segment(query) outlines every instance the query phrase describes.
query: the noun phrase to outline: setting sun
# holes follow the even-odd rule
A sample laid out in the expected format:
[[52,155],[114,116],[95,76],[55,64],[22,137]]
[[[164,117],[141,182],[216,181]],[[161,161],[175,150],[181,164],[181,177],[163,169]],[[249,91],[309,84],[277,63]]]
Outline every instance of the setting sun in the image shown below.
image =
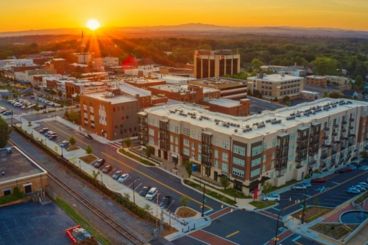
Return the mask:
[[97,19],[89,19],[86,24],[86,27],[91,30],[94,31],[100,28],[101,24],[100,23]]

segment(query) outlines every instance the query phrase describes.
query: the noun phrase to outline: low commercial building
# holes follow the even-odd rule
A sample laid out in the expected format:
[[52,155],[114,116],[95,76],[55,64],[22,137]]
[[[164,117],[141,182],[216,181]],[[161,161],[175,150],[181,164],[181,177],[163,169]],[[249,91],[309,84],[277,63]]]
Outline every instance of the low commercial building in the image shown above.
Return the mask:
[[105,82],[96,82],[83,80],[79,80],[73,81],[75,80],[65,81],[65,97],[68,98],[72,98],[78,96],[82,94],[89,93],[102,92],[106,90],[108,88]]
[[110,140],[114,140],[138,135],[138,119],[137,114],[140,108],[136,97],[122,93],[121,90],[116,88],[117,89],[110,89],[104,92],[84,94],[80,95],[81,121],[81,126],[88,131],[106,138]]
[[16,147],[11,147],[12,153],[9,153],[7,149],[0,149],[0,197],[11,195],[13,192],[14,188],[18,188],[22,192],[28,195],[45,190],[48,183],[47,173],[44,169],[31,159],[22,152]]
[[262,71],[266,72],[267,73],[272,72],[270,73],[286,74],[299,77],[303,77],[307,75],[308,72],[307,69],[302,66],[287,66],[269,65],[264,65],[260,67]]
[[196,50],[194,54],[194,77],[198,79],[216,77],[216,78],[239,73],[240,71],[240,54],[237,53],[231,50]]
[[209,110],[213,112],[217,112],[226,114],[234,116],[248,116],[250,112],[250,103],[249,99],[234,100],[222,98],[218,98],[220,99],[214,99],[206,100],[201,104],[207,105]]
[[256,76],[247,78],[248,84],[248,91],[252,94],[259,92],[264,98],[271,99],[281,99],[287,96],[291,98],[296,97],[300,95],[300,91],[302,90],[304,86],[303,81],[304,83],[304,78],[283,74],[272,74],[268,75],[264,74],[259,74]]
[[204,79],[189,81],[188,84],[190,85],[194,85],[206,88],[211,88],[220,90],[220,96],[223,98],[237,100],[243,99],[247,97],[247,82],[242,80],[237,79],[223,78],[214,78],[210,79]]
[[351,87],[351,79],[341,76],[324,76],[312,75],[306,77],[306,84],[314,86],[323,87],[321,88],[331,87],[335,87],[342,90],[345,89],[350,89]]
[[129,79],[124,79],[124,83],[125,82],[139,88],[143,88],[146,89],[149,87],[159,85],[163,85],[167,83],[163,80],[159,79],[155,79],[137,78],[127,78]]
[[324,98],[314,101],[246,117],[235,117],[219,113],[215,113],[196,106],[185,104],[176,104],[149,108],[139,113],[140,142],[154,148],[154,154],[159,158],[179,164],[189,162],[198,167],[199,171],[194,173],[200,177],[220,182],[220,176],[226,176],[231,182],[233,187],[247,194],[260,192],[265,181],[275,186],[281,186],[292,180],[300,180],[315,171],[322,171],[339,167],[358,157],[360,152],[368,148],[368,103],[354,100]]
[[163,95],[170,99],[191,103],[201,103],[205,99],[212,99],[220,97],[220,91],[217,89],[206,87],[202,87],[194,85],[181,85],[167,84],[162,85],[158,85],[149,87],[148,88],[151,92],[156,95]]

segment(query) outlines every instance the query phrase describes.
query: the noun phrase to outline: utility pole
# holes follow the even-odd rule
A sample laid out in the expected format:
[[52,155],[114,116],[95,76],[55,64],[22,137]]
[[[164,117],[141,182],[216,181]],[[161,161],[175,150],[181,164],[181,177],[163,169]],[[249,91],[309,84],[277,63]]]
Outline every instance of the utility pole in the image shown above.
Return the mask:
[[276,227],[274,241],[274,245],[277,245],[278,241],[278,237],[279,223],[280,216],[281,210],[280,210],[277,217]]
[[304,190],[303,204],[302,215],[301,220],[301,224],[304,224],[305,218],[306,201],[306,195]]
[[135,205],[135,182],[140,179],[139,177],[137,178],[133,181],[133,185],[132,188],[133,186],[132,192],[133,190],[133,202]]
[[202,202],[202,204],[201,217],[204,217],[205,200],[205,196],[206,184],[203,182],[204,185],[203,186]]

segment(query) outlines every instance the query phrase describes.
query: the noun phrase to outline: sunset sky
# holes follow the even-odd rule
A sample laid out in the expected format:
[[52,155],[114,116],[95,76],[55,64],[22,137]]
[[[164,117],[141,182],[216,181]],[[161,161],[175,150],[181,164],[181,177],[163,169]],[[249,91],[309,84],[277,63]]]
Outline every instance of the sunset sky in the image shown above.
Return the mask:
[[133,0],[21,0],[0,0],[0,31],[12,31],[36,29],[68,28],[83,27],[89,18],[97,18],[104,27],[171,25],[190,23],[201,23],[231,26],[291,26],[314,27],[333,27],[338,28],[368,30],[368,0]]

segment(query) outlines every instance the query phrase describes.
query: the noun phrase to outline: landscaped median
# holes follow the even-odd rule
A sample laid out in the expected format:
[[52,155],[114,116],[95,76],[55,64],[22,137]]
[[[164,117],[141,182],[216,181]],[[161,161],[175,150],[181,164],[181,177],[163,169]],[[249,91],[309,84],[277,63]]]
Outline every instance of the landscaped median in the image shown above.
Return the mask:
[[143,164],[147,166],[155,166],[157,165],[152,162],[148,160],[138,156],[135,154],[128,151],[123,148],[118,149],[119,153],[123,154],[133,159],[138,161]]
[[[211,190],[207,188],[206,187],[205,193],[210,196],[221,201],[234,206],[237,202],[236,201],[229,198],[225,196],[220,194],[217,192]],[[184,183],[200,191],[203,191],[203,187],[199,184],[185,178]]]
[[[310,206],[312,207],[307,207],[304,211],[304,220],[307,224],[308,223],[324,215],[332,210],[331,208],[322,207],[314,206]],[[300,219],[302,218],[303,210],[301,210],[291,215],[295,218]]]
[[274,205],[278,202],[274,201],[267,201],[259,200],[255,200],[248,203],[250,204],[257,208],[258,209],[263,209]]

